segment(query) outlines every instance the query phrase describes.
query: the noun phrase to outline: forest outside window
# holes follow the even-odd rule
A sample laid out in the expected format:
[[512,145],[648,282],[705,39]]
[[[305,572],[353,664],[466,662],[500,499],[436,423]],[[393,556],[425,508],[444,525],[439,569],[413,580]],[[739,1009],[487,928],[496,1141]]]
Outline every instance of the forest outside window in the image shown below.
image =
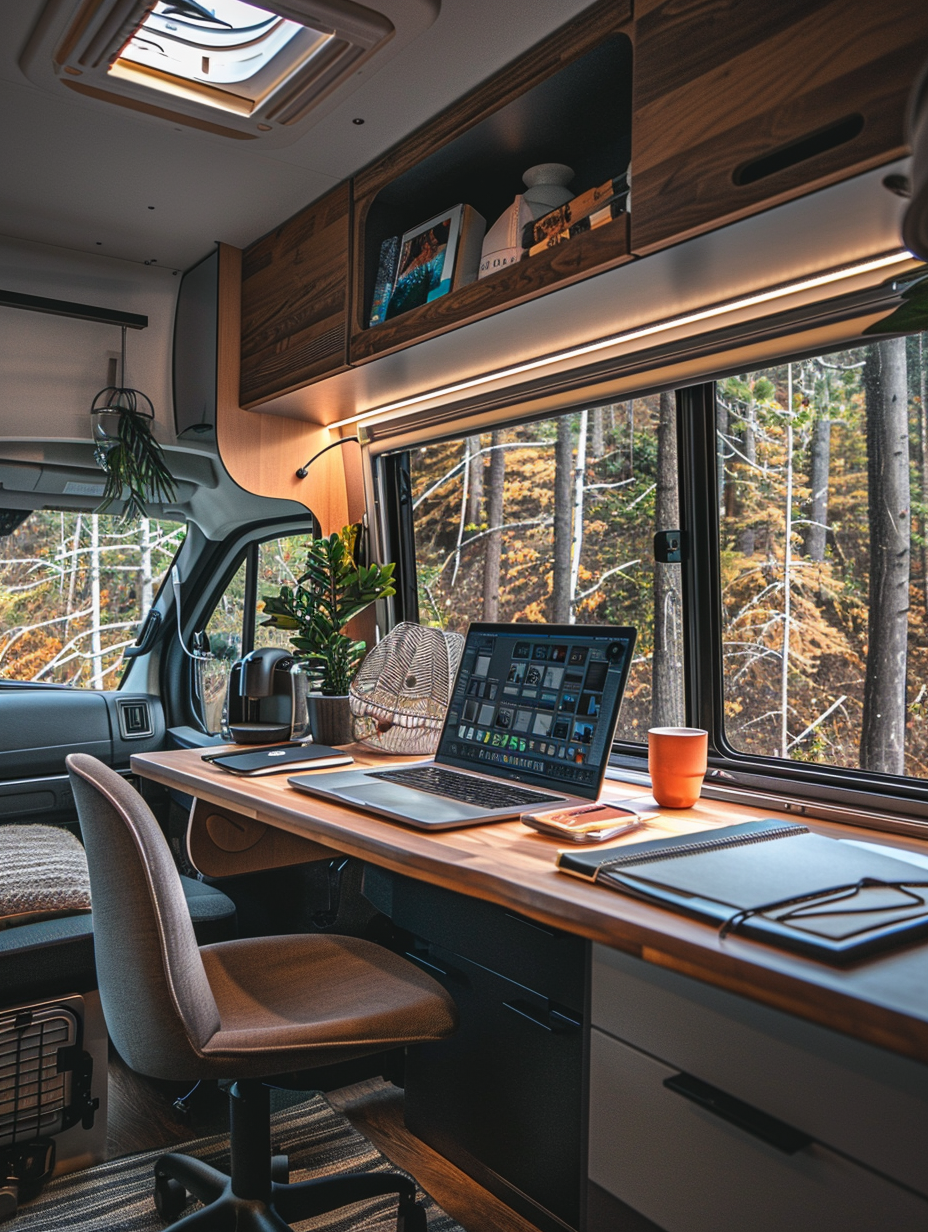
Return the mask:
[[116,688],[123,663],[122,650],[132,642],[185,536],[186,526],[180,522],[145,518],[127,526],[115,515],[38,510],[28,515],[11,533],[0,538],[0,679],[63,684],[100,690]]
[[717,416],[725,737],[732,751],[899,776],[928,777],[928,425],[926,418],[926,336],[890,339],[731,377],[717,384]]
[[555,418],[415,448],[409,453],[420,622],[463,632],[471,620],[633,625],[639,630],[636,653],[616,731],[619,739],[643,744],[651,725],[678,725],[684,723],[681,566],[653,562],[654,532],[679,528],[674,392],[609,405],[585,408]]

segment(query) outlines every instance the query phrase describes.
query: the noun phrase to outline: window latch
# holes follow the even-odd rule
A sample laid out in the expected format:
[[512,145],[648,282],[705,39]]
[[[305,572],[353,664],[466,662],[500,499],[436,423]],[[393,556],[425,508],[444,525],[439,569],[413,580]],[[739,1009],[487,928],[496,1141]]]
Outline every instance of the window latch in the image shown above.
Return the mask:
[[683,536],[681,530],[668,530],[657,532],[654,537],[654,558],[657,563],[679,563],[682,559],[682,552]]

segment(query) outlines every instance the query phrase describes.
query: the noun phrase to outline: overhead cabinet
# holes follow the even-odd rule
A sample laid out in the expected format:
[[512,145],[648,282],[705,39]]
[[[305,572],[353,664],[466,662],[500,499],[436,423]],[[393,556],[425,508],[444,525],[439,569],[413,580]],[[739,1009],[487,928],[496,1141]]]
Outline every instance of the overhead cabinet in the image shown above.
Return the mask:
[[[881,7],[858,0],[636,0],[633,20],[630,0],[602,0],[355,176],[247,249],[243,257],[241,405],[253,408],[304,385],[451,330],[904,155],[904,119],[908,96],[928,55],[928,5],[922,0],[894,0]],[[523,172],[540,163],[564,163],[576,172],[569,188],[578,195],[631,169],[630,209],[602,225],[371,325],[382,245],[463,204],[472,207],[490,228],[523,190]]]
[[346,367],[350,210],[350,184],[345,182],[245,250],[242,271],[241,405],[247,409]]
[[923,0],[897,0],[878,6],[866,0],[735,0],[681,4],[674,0],[636,0],[631,249],[638,256],[905,155],[904,120],[909,93],[928,54],[928,7]]

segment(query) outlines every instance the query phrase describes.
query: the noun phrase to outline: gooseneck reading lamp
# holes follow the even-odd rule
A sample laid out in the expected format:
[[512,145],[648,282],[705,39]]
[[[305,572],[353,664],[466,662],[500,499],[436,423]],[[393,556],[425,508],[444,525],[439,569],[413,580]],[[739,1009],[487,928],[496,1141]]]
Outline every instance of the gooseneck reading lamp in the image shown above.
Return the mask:
[[314,455],[302,466],[295,472],[296,477],[302,480],[307,476],[309,466],[317,459],[329,450],[347,443],[352,442],[360,443],[358,435],[351,435],[339,439],[326,446]]

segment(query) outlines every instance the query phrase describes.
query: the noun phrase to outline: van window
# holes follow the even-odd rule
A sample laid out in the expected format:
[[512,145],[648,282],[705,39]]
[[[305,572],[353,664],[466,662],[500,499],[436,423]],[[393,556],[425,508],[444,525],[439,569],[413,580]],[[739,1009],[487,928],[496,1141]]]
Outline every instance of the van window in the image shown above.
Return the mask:
[[654,564],[654,532],[679,528],[674,394],[670,392],[625,402],[581,409],[552,419],[494,430],[412,449],[410,459],[420,621],[463,632],[471,620],[622,624],[638,627],[637,649],[616,733],[620,739],[644,743],[648,726],[684,723],[681,578],[679,564]]
[[287,631],[263,627],[263,596],[277,593],[282,585],[293,586],[304,571],[307,545],[312,535],[308,531],[302,534],[274,538],[250,545],[242,562],[219,598],[206,626],[212,658],[202,665],[201,678],[203,721],[208,732],[220,732],[222,708],[232,663],[255,648],[270,646],[292,649]]
[[77,687],[107,689],[117,687],[123,648],[134,641],[138,629],[185,535],[184,523],[146,518],[127,526],[115,515],[45,511],[32,512],[11,534],[0,539],[0,679],[65,684]]
[[729,377],[716,386],[725,739],[734,752],[851,768],[894,775],[928,777],[928,449],[925,335],[891,339]]

